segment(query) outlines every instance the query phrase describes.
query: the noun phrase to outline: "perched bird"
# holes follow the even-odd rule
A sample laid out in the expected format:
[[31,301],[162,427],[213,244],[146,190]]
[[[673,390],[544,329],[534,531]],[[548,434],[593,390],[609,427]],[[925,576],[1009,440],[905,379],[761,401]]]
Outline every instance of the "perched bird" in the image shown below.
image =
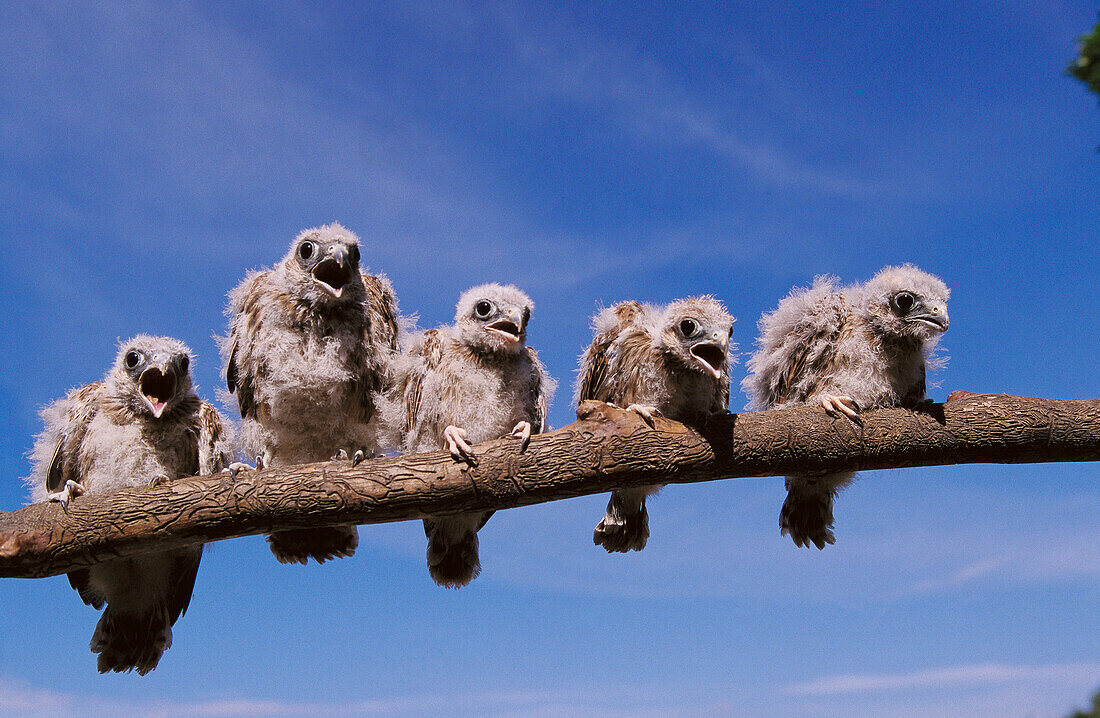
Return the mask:
[[[120,488],[155,485],[198,474],[210,475],[224,469],[231,457],[230,441],[217,411],[196,396],[189,373],[190,350],[176,339],[140,335],[122,344],[116,362],[103,380],[77,389],[42,410],[45,429],[35,438],[32,475],[27,479],[34,501],[56,500],[65,505],[77,495],[106,493]],[[188,609],[203,549],[197,546],[103,562],[68,573],[69,582],[86,604],[105,609],[95,629],[89,648],[98,655],[99,672],[135,670],[143,675],[154,669],[172,641],[172,625]]]
[[[578,407],[582,401],[592,399],[619,405],[635,411],[652,424],[654,413],[687,423],[701,423],[711,416],[726,412],[729,398],[729,367],[736,359],[730,355],[733,319],[722,303],[709,295],[678,300],[660,307],[629,300],[603,310],[593,318],[594,340],[582,356],[574,399]],[[649,535],[646,497],[660,491],[660,485],[613,491],[604,518],[594,530],[593,542],[612,553],[644,549]]]
[[[888,407],[915,407],[925,401],[927,366],[939,364],[931,358],[932,351],[949,323],[947,308],[949,290],[940,279],[909,264],[884,268],[865,284],[842,288],[835,277],[818,276],[810,289],[795,289],[773,310],[760,318],[758,348],[748,364],[750,375],[741,383],[753,409],[820,404],[830,415],[838,412],[857,422],[859,410]],[[780,515],[781,533],[790,535],[797,547],[815,545],[820,549],[835,542],[832,506],[835,495],[852,481],[855,472],[786,476],[787,496]]]
[[[300,232],[281,263],[269,270],[251,273],[230,294],[230,331],[222,346],[228,390],[235,394],[242,419],[242,444],[257,455],[257,466],[274,466],[321,461],[352,453],[354,462],[379,451],[379,427],[376,418],[376,394],[386,389],[390,367],[398,345],[399,325],[397,302],[391,285],[383,275],[361,274],[359,241],[355,234],[336,223]],[[353,554],[359,539],[354,525],[280,531],[267,536],[272,551],[280,562],[305,564],[310,556],[319,562]]]
[[[489,283],[466,290],[458,301],[454,324],[416,334],[403,355],[388,412],[394,414],[389,423],[400,430],[402,447],[406,453],[430,451],[445,446],[456,461],[477,461],[469,445],[510,435],[520,439],[523,451],[532,433],[544,432],[548,405],[556,384],[546,373],[534,349],[526,346],[526,331],[533,307],[531,299],[516,287]],[[427,562],[430,574],[439,585],[452,588],[464,586],[480,573],[477,532],[494,513],[490,511],[448,516],[436,516],[423,520],[428,541]]]

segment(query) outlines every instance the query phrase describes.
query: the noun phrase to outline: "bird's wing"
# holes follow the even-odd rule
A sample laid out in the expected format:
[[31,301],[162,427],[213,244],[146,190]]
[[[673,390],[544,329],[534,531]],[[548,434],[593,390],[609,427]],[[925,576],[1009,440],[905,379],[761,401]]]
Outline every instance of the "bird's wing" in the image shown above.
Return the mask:
[[92,588],[90,582],[90,570],[87,568],[81,568],[67,573],[68,580],[72,588],[77,591],[82,601],[98,610],[102,608],[106,600]]
[[749,361],[750,374],[742,385],[756,409],[779,405],[806,402],[819,391],[823,381],[836,374],[841,368],[837,347],[842,335],[856,331],[856,322],[849,304],[834,278],[818,277],[811,288],[796,290],[782,300],[774,311],[763,316],[760,321],[761,334],[757,350]]
[[171,584],[169,588],[166,607],[169,614],[170,624],[174,625],[178,618],[186,612],[192,595],[202,554],[202,547],[195,548],[172,552],[170,559],[173,563],[170,573]]
[[408,435],[417,422],[421,412],[422,389],[424,377],[428,372],[436,370],[442,362],[443,350],[443,339],[437,329],[424,331],[420,342],[409,350],[405,369],[402,373],[397,389],[403,400],[404,407],[402,436]]
[[555,383],[546,372],[539,358],[536,350],[530,347],[526,347],[527,354],[531,362],[534,375],[534,380],[531,387],[531,404],[534,408],[534,416],[531,422],[534,434],[546,432],[549,401],[554,388]]
[[216,408],[205,402],[201,402],[197,418],[197,437],[198,460],[197,473],[203,475],[213,475],[228,467],[233,459],[228,449],[229,439],[222,418]]
[[731,380],[729,370],[729,365],[732,360],[726,362],[726,369],[722,374],[720,381],[721,407],[725,408],[729,406],[730,393],[731,389]]
[[256,418],[255,390],[256,380],[256,369],[251,350],[256,343],[258,334],[263,322],[263,284],[269,272],[260,272],[246,280],[247,286],[241,287],[235,295],[235,314],[228,339],[230,347],[226,373],[226,379],[228,391],[236,394],[241,416],[245,418]]
[[95,382],[70,392],[64,400],[64,409],[63,424],[56,427],[56,443],[46,475],[45,486],[48,492],[59,492],[68,480],[81,481],[78,459],[79,451],[89,424],[96,414],[103,386],[102,382]]
[[767,400],[770,405],[804,401],[816,393],[817,385],[823,377],[833,373],[829,370],[836,358],[835,347],[839,333],[830,329],[825,329],[809,337],[804,343],[796,342],[787,355],[787,363],[777,375],[774,390]]
[[361,274],[368,297],[365,306],[366,320],[363,324],[361,341],[352,349],[352,361],[356,368],[357,377],[350,388],[348,410],[351,416],[360,421],[369,421],[375,413],[375,394],[388,392],[393,387],[392,364],[397,351],[400,329],[396,298],[389,280],[383,275]]
[[[81,481],[79,462],[80,448],[90,423],[97,413],[100,395],[103,389],[103,382],[95,382],[73,391],[62,401],[60,423],[53,427],[57,435],[56,443],[45,478],[46,492],[59,492],[68,480]],[[104,599],[90,586],[90,571],[86,568],[69,572],[67,576],[71,586],[77,591],[84,603],[100,610],[104,604]]]
[[926,380],[926,367],[923,362],[920,367],[918,379],[910,386],[908,391],[905,396],[901,397],[901,405],[910,408],[918,406],[925,398],[927,389]]
[[575,399],[577,404],[587,399],[611,402],[616,400],[612,383],[613,362],[617,363],[613,347],[623,334],[631,328],[635,320],[642,312],[642,307],[637,301],[627,301],[618,304],[601,312],[597,319],[598,325],[597,333],[582,359],[582,366]]
[[385,275],[374,275],[363,273],[362,277],[368,296],[367,308],[371,343],[379,350],[397,350],[400,327],[397,299],[391,283]]

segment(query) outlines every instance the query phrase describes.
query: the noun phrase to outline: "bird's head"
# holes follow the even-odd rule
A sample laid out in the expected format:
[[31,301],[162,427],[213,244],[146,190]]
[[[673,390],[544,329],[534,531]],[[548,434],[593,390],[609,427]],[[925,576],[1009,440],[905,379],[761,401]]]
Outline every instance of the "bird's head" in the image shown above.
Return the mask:
[[676,300],[667,306],[663,314],[660,342],[664,349],[689,369],[703,373],[717,379],[727,375],[733,359],[729,352],[737,347],[731,344],[733,319],[722,302],[708,295]]
[[900,338],[911,338],[926,342],[934,342],[949,326],[948,306],[949,290],[942,280],[935,276],[924,272],[910,263],[896,267],[886,267],[869,280],[863,287],[860,310],[874,329],[883,334]]
[[189,372],[191,352],[188,347],[176,339],[139,335],[122,343],[113,368],[107,379],[107,385],[112,395],[123,403],[136,415],[147,415],[157,419],[167,416],[192,390],[192,380]]
[[360,253],[358,236],[337,223],[302,231],[292,244],[282,264],[283,270],[296,295],[313,304],[323,304],[360,301],[366,295],[359,267]]
[[524,347],[526,336],[526,327],[533,309],[533,302],[524,292],[511,285],[504,286],[494,283],[477,286],[466,291],[461,295],[456,308],[455,322],[459,330],[461,343],[469,347],[486,351],[505,353],[519,353]]

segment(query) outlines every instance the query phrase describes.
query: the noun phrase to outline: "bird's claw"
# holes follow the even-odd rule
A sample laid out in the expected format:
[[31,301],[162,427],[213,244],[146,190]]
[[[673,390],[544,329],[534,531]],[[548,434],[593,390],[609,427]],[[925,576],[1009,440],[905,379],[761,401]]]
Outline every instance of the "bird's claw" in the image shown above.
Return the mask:
[[526,421],[519,421],[510,433],[509,436],[520,439],[520,452],[525,452],[529,444],[532,433],[532,426],[530,422]]
[[859,414],[860,408],[856,402],[849,396],[843,395],[821,394],[818,399],[828,415],[835,417],[838,412],[846,416],[856,423],[860,423]]
[[235,479],[241,471],[252,471],[257,470],[257,467],[243,462],[232,462],[227,468],[223,469],[223,473],[228,473],[231,477]]
[[353,468],[366,459],[366,453],[361,449],[356,449],[350,457],[346,449],[340,449],[331,457],[330,461],[350,461]]
[[60,492],[51,493],[46,496],[48,501],[61,503],[63,508],[67,508],[68,503],[72,498],[86,494],[86,489],[83,484],[72,480],[67,480],[62,488]]
[[642,418],[651,428],[654,427],[654,417],[663,415],[656,407],[636,404],[630,404],[627,408],[627,410],[639,414]]
[[476,458],[471,447],[467,442],[468,434],[465,429],[448,425],[443,432],[444,439],[448,450],[455,461],[465,461],[473,465],[476,464]]

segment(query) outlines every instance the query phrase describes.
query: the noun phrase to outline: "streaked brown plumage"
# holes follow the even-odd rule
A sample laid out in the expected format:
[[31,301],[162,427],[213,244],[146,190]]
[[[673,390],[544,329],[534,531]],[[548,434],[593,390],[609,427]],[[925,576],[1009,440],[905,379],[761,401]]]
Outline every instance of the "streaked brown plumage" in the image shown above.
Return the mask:
[[[334,224],[300,232],[282,262],[271,270],[251,273],[230,295],[230,333],[223,346],[229,392],[235,393],[242,418],[242,439],[247,450],[260,455],[265,465],[282,465],[327,460],[338,452],[376,454],[383,448],[376,413],[376,396],[386,390],[401,328],[396,298],[385,276],[360,273],[358,237],[341,226]],[[312,528],[278,532],[268,537],[273,552],[281,562],[304,563],[311,557],[319,562],[353,554],[359,537],[354,526]]]
[[[84,493],[102,494],[124,487],[153,485],[197,474],[217,474],[230,460],[229,439],[218,412],[195,395],[188,372],[190,351],[181,343],[170,338],[141,336],[123,343],[115,364],[104,380],[80,388],[42,410],[45,428],[37,438],[33,454],[34,470],[28,480],[34,499],[67,501]],[[100,563],[68,574],[69,582],[86,604],[105,609],[90,642],[101,672],[136,670],[143,675],[155,668],[164,650],[171,646],[171,628],[188,607],[203,550],[198,546]]]
[[[469,445],[513,434],[525,443],[530,434],[544,431],[548,404],[556,384],[545,372],[535,350],[526,345],[526,328],[534,304],[516,287],[490,284],[472,288],[459,298],[454,324],[413,335],[399,364],[398,379],[386,412],[392,415],[388,423],[398,428],[404,452],[432,451],[447,444],[456,460],[474,461]],[[477,532],[494,512],[431,517],[423,522],[428,540],[427,561],[430,574],[439,585],[456,588],[467,584],[480,573]]]
[[[581,359],[574,403],[592,399],[630,408],[649,418],[655,412],[683,422],[695,423],[727,410],[729,395],[730,340],[733,320],[721,303],[709,295],[678,300],[662,307],[627,301],[601,311],[594,319],[595,338]],[[611,553],[643,549],[649,536],[646,498],[661,489],[660,485],[613,491],[604,518],[594,531],[593,541]]]
[[[927,364],[938,339],[948,326],[947,311],[948,289],[941,280],[910,265],[884,268],[865,284],[841,288],[835,278],[818,277],[811,288],[793,290],[774,311],[761,317],[758,349],[748,364],[751,372],[742,385],[750,400],[750,409],[819,404],[831,413],[842,413],[856,421],[860,410],[893,406],[917,407],[925,398]],[[789,534],[797,546],[823,546],[834,543],[832,504],[837,493],[851,482],[854,472],[819,475],[787,476],[788,495],[780,514],[781,534]]]

